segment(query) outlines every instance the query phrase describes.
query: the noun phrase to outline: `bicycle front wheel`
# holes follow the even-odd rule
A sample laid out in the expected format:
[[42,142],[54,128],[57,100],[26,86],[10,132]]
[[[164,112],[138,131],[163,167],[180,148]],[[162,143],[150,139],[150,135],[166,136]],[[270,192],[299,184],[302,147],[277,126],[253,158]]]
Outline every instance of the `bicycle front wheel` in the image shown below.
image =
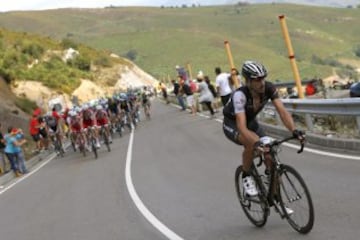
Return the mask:
[[[242,176],[244,172],[241,165],[236,169],[235,178],[235,185],[238,199],[243,210],[245,214],[250,221],[252,223],[256,226],[258,227],[262,227],[266,224],[268,215],[268,208],[266,205],[264,197],[263,198],[259,190],[259,195],[255,197],[250,197],[245,194],[243,186],[243,178]],[[258,185],[257,188],[259,189]]]
[[[312,201],[310,193],[303,179],[299,173],[292,167],[288,165],[282,165],[280,176],[280,204],[283,211],[291,227],[300,233],[305,234],[311,231],[313,227],[314,221],[314,210]],[[287,214],[285,208],[289,208],[293,210],[292,214]]]

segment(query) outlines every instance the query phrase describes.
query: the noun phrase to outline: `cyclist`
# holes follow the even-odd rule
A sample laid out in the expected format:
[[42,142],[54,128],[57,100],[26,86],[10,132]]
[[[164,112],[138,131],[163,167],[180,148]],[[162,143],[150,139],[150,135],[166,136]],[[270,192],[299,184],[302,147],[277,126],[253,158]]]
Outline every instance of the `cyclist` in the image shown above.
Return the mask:
[[[82,129],[83,131],[82,117],[77,113],[80,113],[80,111],[76,111],[75,109],[71,111],[69,111],[67,121],[69,126],[70,136],[74,144],[78,143],[78,142],[77,138],[79,137],[83,139],[86,145],[86,139],[84,135]],[[75,148],[77,148],[80,146],[75,145]]]
[[107,113],[102,106],[103,105],[97,105],[95,114],[96,118],[97,125],[100,129],[103,125],[104,126],[106,133],[108,139],[111,144],[112,142],[112,138],[110,132],[109,122],[109,118]]
[[150,110],[151,106],[150,97],[150,92],[148,91],[146,86],[144,86],[143,91],[141,95],[141,99],[142,105],[144,109],[145,116],[148,118],[150,118]]
[[245,80],[245,85],[234,91],[223,110],[224,117],[223,124],[223,129],[225,136],[235,143],[244,146],[244,150],[242,156],[244,190],[246,194],[252,197],[258,194],[254,181],[249,173],[255,150],[264,153],[265,161],[267,172],[271,166],[271,157],[261,145],[260,138],[266,135],[256,120],[256,116],[263,108],[270,99],[278,112],[282,121],[287,129],[296,137],[301,141],[305,141],[301,131],[295,128],[294,122],[290,114],[288,113],[278,95],[277,89],[271,82],[265,81],[267,74],[267,70],[262,64],[255,61],[246,61],[242,67],[242,74]]
[[121,96],[120,102],[121,116],[122,122],[123,120],[125,125],[126,124],[128,125],[130,129],[131,129],[135,128],[133,127],[130,104],[129,103],[128,98],[125,94],[125,96]]
[[[93,131],[93,133],[96,139],[96,148],[100,148],[100,144],[98,131],[96,122],[96,118],[94,112],[91,107],[86,104],[85,103],[83,107],[82,116],[83,128],[88,131]],[[90,141],[89,140],[91,139],[87,139],[88,146],[87,147],[89,151],[91,149],[89,145]]]
[[[63,138],[60,127],[61,117],[58,113],[55,107],[52,109],[52,113],[46,117],[46,123],[48,127],[48,130],[50,134],[50,137],[53,133],[58,142],[60,143],[60,147],[63,147],[62,138]],[[53,138],[52,140],[54,140]]]

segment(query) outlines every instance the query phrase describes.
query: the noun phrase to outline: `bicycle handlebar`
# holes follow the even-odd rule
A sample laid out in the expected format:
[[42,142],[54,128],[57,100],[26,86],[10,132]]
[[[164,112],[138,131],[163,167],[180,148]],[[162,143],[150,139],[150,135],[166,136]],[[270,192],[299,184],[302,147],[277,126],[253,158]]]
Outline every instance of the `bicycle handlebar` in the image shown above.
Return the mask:
[[[293,136],[289,136],[291,137],[288,137],[278,141],[276,141],[272,144],[271,144],[272,146],[277,145],[279,145],[283,143],[284,142],[286,142],[293,139],[297,139],[297,138]],[[303,152],[304,147],[305,143],[304,141],[302,142],[301,143],[300,149],[296,152],[299,154],[302,152]]]

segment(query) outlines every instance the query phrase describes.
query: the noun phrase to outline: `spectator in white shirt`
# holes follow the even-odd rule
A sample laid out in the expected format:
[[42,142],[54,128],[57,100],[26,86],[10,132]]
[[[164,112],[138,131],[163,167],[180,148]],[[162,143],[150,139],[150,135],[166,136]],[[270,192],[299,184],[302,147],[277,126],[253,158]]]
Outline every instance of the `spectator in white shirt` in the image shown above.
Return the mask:
[[230,74],[228,73],[222,73],[220,67],[216,67],[215,70],[216,78],[215,83],[217,90],[219,96],[220,96],[223,106],[227,103],[231,95],[232,91],[231,86],[230,88],[229,80]]

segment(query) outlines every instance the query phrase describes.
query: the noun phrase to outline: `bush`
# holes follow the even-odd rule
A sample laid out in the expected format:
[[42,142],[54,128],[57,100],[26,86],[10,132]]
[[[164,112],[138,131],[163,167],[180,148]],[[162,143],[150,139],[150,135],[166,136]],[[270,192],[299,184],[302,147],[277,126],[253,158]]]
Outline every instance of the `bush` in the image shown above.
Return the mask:
[[62,40],[61,43],[62,47],[65,49],[72,48],[77,50],[78,48],[78,44],[72,40],[68,38],[66,38]]
[[84,56],[77,56],[67,61],[67,64],[80,70],[85,71],[90,71],[91,67],[91,60],[88,58]]
[[360,46],[357,46],[354,51],[355,55],[358,57],[360,57]]
[[94,63],[96,65],[104,67],[112,67],[112,63],[110,59],[108,58],[110,57],[108,57],[102,56],[104,57],[100,57],[95,60]]
[[42,48],[39,44],[33,43],[28,43],[24,45],[22,49],[22,53],[29,55],[34,58],[37,59],[38,59],[43,55],[44,51],[43,46]]

